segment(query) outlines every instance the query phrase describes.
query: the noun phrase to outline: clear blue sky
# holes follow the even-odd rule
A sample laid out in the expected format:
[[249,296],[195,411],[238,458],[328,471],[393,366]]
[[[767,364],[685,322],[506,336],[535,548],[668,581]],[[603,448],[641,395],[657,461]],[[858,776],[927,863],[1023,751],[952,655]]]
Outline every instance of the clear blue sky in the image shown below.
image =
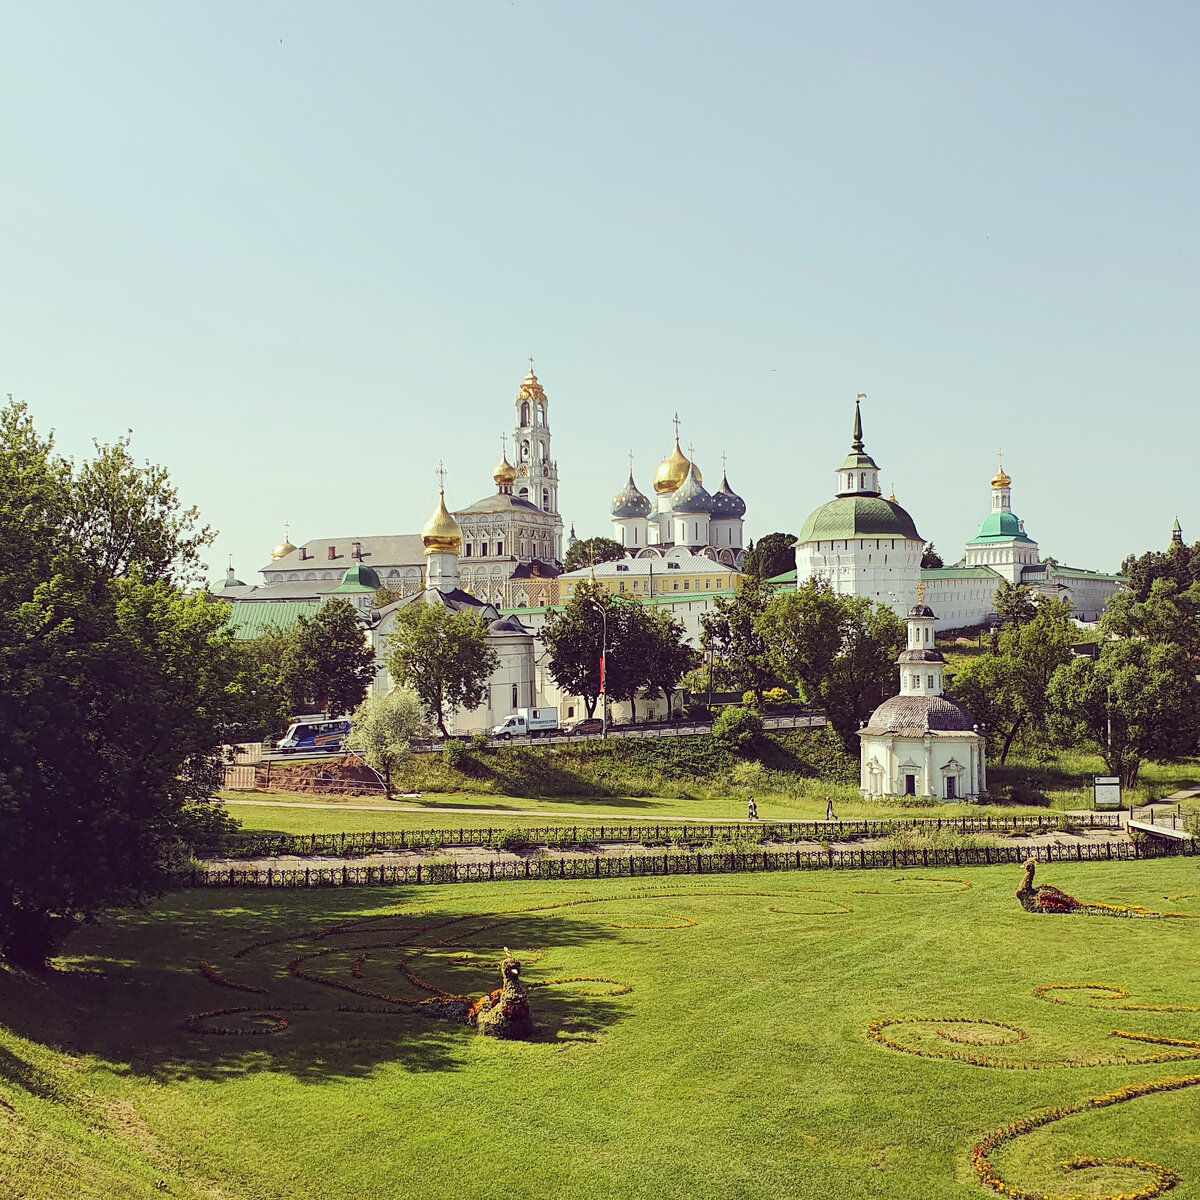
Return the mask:
[[1165,544],[1176,512],[1189,540],[1200,537],[1195,468],[1200,186],[1196,6],[1182,3],[556,3],[42,3],[0,16],[0,389],[23,399],[69,454],[133,429],[135,453],[168,465],[185,498],[222,532],[209,561],[253,581],[289,519],[293,538],[417,531],[432,508],[436,461],[445,459],[452,506],[484,496],[529,353],[548,392],[563,511],[581,535],[609,531],[607,501],[622,483],[630,448],[642,488],[669,445],[674,411],[710,483],[726,450],[731,484],[747,498],[749,533],[792,530],[833,491],[833,470],[848,445],[854,394],[865,391],[866,442],[901,501],[950,562],[984,514],[998,446],[1014,479],[1014,505],[1045,552],[1076,565],[1112,570],[1127,552]]

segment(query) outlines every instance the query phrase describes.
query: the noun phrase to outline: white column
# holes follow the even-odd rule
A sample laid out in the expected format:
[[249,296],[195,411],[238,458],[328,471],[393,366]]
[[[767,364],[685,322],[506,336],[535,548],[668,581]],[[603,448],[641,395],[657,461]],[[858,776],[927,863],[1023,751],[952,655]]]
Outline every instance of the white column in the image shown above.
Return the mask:
[[934,789],[932,743],[931,737],[927,734],[924,740],[924,755],[925,795],[929,797],[936,797],[937,793]]

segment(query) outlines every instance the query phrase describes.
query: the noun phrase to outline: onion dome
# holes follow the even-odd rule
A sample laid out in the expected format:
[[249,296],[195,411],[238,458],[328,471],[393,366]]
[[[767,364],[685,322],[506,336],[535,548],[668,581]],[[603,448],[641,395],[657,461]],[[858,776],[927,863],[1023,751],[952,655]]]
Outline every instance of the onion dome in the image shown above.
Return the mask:
[[421,535],[426,554],[441,553],[459,554],[462,546],[462,529],[444,505],[444,490],[439,493],[438,507],[423,528]]
[[516,478],[516,471],[514,466],[508,462],[506,454],[502,454],[502,458],[493,470],[493,478],[498,486],[511,486]]
[[930,607],[922,602],[911,607],[907,615],[907,619],[936,619],[935,614]]
[[533,370],[531,361],[531,369],[526,375],[518,393],[517,399],[540,400],[544,401],[546,398],[544,390]]
[[694,464],[689,464],[690,468],[682,485],[675,491],[671,507],[673,513],[690,515],[697,514],[707,515],[711,513],[713,505],[712,497],[704,488]]
[[278,561],[295,551],[298,548],[292,543],[285,533],[285,539],[272,550],[271,555],[272,561]]
[[647,518],[652,510],[651,501],[637,488],[631,471],[626,487],[613,497],[610,512],[613,519],[638,518]]
[[655,492],[660,495],[674,493],[682,486],[689,473],[690,469],[695,471],[697,482],[702,483],[702,475],[682,452],[679,445],[678,436],[676,436],[674,450],[659,465],[655,473],[653,484]]
[[991,478],[991,486],[995,489],[1007,488],[1011,485],[1012,481],[1003,468],[1001,455],[997,473]]
[[740,518],[744,517],[746,510],[745,502],[740,496],[733,492],[728,483],[727,475],[723,472],[721,485],[711,497],[712,503],[711,514],[714,519],[729,518]]

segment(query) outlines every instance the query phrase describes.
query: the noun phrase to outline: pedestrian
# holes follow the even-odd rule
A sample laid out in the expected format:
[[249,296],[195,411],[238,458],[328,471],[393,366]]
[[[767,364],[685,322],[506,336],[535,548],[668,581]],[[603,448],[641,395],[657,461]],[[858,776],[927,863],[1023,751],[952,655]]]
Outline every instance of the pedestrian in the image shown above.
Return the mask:
[[831,796],[827,796],[827,805],[826,820],[831,821],[836,820]]
[[752,794],[748,798],[748,820],[757,820],[758,818],[756,802]]

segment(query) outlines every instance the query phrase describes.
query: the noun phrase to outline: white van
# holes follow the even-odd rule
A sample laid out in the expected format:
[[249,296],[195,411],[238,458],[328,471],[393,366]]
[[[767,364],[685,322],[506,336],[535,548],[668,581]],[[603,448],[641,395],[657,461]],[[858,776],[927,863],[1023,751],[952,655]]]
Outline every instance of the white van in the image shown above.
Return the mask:
[[556,707],[541,707],[539,708],[520,708],[503,722],[491,730],[491,736],[506,740],[516,737],[529,737],[546,736],[559,730],[558,711]]

